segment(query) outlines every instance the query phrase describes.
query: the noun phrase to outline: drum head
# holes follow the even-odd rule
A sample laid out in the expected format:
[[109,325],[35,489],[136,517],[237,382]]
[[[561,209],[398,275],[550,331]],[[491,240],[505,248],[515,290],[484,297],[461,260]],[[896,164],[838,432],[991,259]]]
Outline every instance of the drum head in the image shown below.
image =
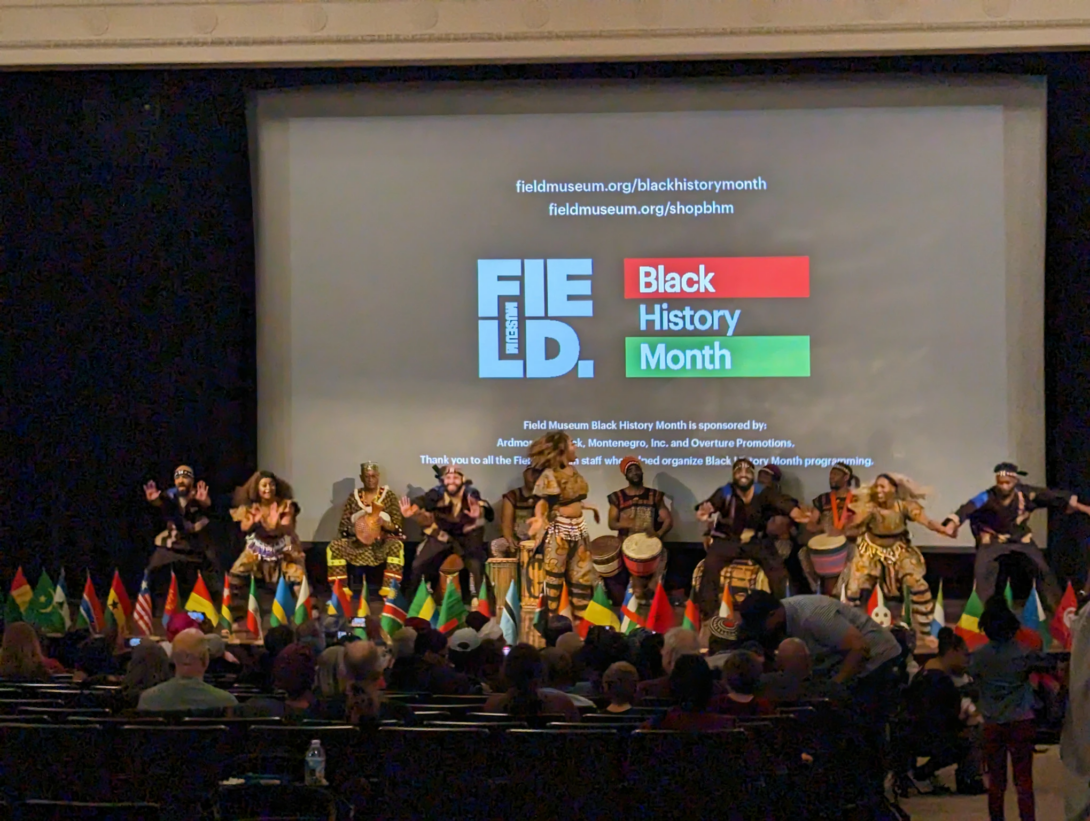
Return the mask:
[[847,541],[845,536],[841,535],[818,534],[809,540],[807,546],[812,550],[833,550],[842,547]]
[[615,556],[620,550],[621,546],[619,538],[615,536],[599,536],[590,542],[589,549],[592,556],[598,558]]
[[358,540],[365,545],[372,545],[379,539],[381,532],[381,508],[369,514],[361,516],[356,519],[353,525],[354,532]]
[[642,533],[637,533],[626,538],[623,544],[623,552],[626,558],[639,563],[651,561],[657,558],[662,552],[662,543],[658,538]]

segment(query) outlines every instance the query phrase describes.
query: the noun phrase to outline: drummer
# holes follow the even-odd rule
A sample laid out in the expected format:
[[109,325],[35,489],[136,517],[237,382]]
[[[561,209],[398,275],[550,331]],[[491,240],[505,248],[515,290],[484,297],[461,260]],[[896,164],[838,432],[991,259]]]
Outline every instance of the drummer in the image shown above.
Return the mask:
[[[392,596],[394,587],[399,586],[402,580],[404,557],[404,545],[401,539],[402,515],[396,493],[388,486],[381,484],[380,469],[376,463],[368,461],[361,464],[360,471],[361,488],[350,494],[344,505],[338,531],[339,538],[331,542],[327,548],[327,570],[330,583],[338,579],[348,582],[348,586],[361,591],[369,574],[382,569],[382,583],[380,594],[384,599]],[[348,578],[350,570],[355,578]]]
[[636,457],[631,455],[621,459],[620,470],[628,483],[626,487],[609,494],[607,500],[609,505],[608,522],[610,529],[615,530],[622,544],[633,533],[644,533],[661,541],[672,528],[672,516],[667,506],[665,494],[657,489],[645,487],[643,466]]
[[531,466],[522,472],[523,482],[522,486],[512,489],[503,495],[501,503],[500,520],[501,536],[490,543],[490,553],[493,558],[513,558],[518,556],[518,548],[520,543],[529,539],[529,520],[533,517],[535,504],[533,488],[541,472]]
[[[815,589],[827,595],[836,596],[846,579],[844,572],[854,544],[854,537],[849,537],[846,531],[852,519],[851,505],[854,500],[852,489],[857,483],[852,468],[843,462],[837,462],[830,468],[829,479],[830,490],[813,499],[811,518],[807,528],[811,536],[808,545],[800,551],[800,563]],[[815,556],[819,551],[827,551],[821,555]]]

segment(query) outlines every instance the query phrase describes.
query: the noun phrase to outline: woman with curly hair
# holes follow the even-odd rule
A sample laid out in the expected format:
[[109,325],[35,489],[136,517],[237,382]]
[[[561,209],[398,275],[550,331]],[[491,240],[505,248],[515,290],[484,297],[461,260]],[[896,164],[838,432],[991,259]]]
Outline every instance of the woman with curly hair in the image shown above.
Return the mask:
[[302,583],[304,576],[304,554],[294,526],[301,507],[293,500],[291,486],[270,471],[256,471],[244,485],[236,489],[233,497],[231,515],[246,535],[244,550],[231,568],[230,577],[233,586],[242,587],[247,576],[255,576],[267,582],[276,583],[282,574],[293,586]]
[[567,580],[574,615],[581,617],[591,598],[597,578],[589,549],[590,539],[583,516],[584,509],[592,511],[596,522],[600,521],[599,510],[585,501],[589,492],[588,484],[575,468],[576,448],[569,435],[561,431],[550,431],[530,445],[529,457],[534,468],[541,471],[532,492],[536,499],[534,515],[530,528],[532,535],[544,537],[538,549],[543,551],[545,575],[544,585],[549,615],[557,613],[564,584]]
[[917,486],[908,477],[882,472],[871,486],[862,488],[852,506],[853,515],[849,531],[857,537],[856,550],[850,568],[846,594],[850,603],[858,606],[877,584],[887,598],[899,598],[905,586],[910,591],[911,601],[905,603],[906,611],[910,606],[919,642],[932,647],[935,643],[929,632],[934,606],[930,589],[924,578],[926,567],[922,553],[911,544],[907,523],[913,521],[937,533],[947,534],[942,525],[927,516],[921,503],[927,494],[927,490]]

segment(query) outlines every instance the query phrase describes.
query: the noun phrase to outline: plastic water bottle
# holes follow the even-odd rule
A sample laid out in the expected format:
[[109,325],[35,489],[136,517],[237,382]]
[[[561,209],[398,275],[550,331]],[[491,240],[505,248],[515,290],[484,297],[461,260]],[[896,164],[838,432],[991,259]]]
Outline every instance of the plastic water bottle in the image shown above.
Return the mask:
[[323,786],[327,784],[325,777],[326,754],[319,740],[312,740],[305,757],[306,772],[305,783],[309,786]]

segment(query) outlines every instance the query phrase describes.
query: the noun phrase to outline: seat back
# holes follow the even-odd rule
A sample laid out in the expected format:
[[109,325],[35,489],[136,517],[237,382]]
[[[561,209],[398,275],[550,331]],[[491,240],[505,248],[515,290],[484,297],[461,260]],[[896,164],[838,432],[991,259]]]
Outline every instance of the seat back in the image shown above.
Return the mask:
[[7,724],[0,728],[0,763],[2,767],[3,787],[7,794],[21,800],[37,799],[61,801],[104,801],[110,797],[110,769],[116,760],[101,725],[40,724]]
[[159,821],[161,815],[158,805],[142,803],[91,803],[56,801],[30,800],[16,805],[13,814],[14,821]]
[[121,726],[117,731],[117,742],[114,754],[126,756],[132,791],[143,801],[159,804],[174,811],[196,813],[196,806],[207,800],[214,792],[223,761],[233,753],[227,742],[227,728],[221,725],[197,726],[141,724]]
[[688,733],[658,730],[638,730],[629,735],[626,781],[628,787],[636,793],[636,798],[652,817],[674,815],[682,807],[695,817],[731,817],[732,808],[737,807],[744,792],[745,760],[748,750],[748,739],[745,731],[733,730],[704,733]]
[[320,821],[336,821],[336,803],[332,794],[324,789],[294,784],[264,784],[232,787],[222,789],[218,796],[216,817],[222,821]]
[[[495,754],[498,747],[485,729],[472,728],[401,727],[381,727],[377,733],[377,749],[373,752],[383,764],[383,779],[389,790],[396,790],[396,794],[389,794],[386,811],[391,817],[426,818],[447,816],[454,807],[460,817],[490,817],[494,815],[489,809],[493,794],[484,780],[498,762]],[[505,771],[515,762],[508,761],[504,766]]]

